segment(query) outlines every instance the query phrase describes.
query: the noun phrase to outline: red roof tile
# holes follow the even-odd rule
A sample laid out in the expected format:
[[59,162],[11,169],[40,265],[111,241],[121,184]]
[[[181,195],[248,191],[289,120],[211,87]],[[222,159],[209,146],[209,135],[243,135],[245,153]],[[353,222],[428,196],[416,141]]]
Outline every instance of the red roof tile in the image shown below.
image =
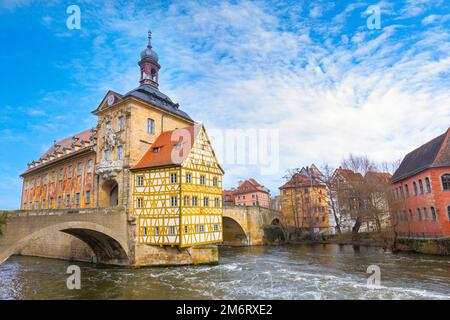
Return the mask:
[[157,167],[173,165],[180,165],[188,156],[201,127],[197,126],[190,126],[185,128],[168,131],[163,132],[147,150],[138,162],[132,169],[140,169],[152,167]]
[[234,192],[236,194],[240,194],[258,191],[262,192],[269,193],[269,190],[262,185],[258,183],[255,179],[251,178],[249,179],[244,181],[240,183],[238,187]]

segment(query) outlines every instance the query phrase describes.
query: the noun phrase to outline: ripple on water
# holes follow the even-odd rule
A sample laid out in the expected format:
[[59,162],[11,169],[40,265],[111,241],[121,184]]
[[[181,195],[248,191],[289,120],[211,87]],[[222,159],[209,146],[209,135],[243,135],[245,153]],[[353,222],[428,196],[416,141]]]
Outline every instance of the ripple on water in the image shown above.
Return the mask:
[[[331,246],[286,246],[270,248],[231,248],[221,249],[221,261],[219,265],[183,267],[130,269],[97,267],[80,263],[82,271],[82,291],[68,291],[65,283],[67,266],[74,263],[44,259],[21,257],[13,257],[0,267],[0,299],[7,299],[150,299],[358,299],[450,299],[450,272],[447,259],[414,255],[396,255],[368,249],[356,253],[350,248],[338,248]],[[366,286],[367,277],[366,268],[373,263],[379,265],[382,273],[382,286],[377,289],[371,289]]]

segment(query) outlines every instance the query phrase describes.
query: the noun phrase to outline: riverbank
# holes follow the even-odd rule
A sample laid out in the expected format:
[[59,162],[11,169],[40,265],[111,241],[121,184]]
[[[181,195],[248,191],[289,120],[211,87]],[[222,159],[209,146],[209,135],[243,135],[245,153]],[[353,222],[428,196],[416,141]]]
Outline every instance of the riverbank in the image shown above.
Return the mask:
[[352,239],[352,234],[330,235],[321,235],[321,237],[313,239],[310,237],[306,237],[288,241],[289,244],[331,244],[342,245],[361,246],[382,248],[394,252],[412,252],[427,255],[450,256],[450,238],[428,239],[397,238],[395,241],[390,235],[375,233],[360,233],[357,240]]

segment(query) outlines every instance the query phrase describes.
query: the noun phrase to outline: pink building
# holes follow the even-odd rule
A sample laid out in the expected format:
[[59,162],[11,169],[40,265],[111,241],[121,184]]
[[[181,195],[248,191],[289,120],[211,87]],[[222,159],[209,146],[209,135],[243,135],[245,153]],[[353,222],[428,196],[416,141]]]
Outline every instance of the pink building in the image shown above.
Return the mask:
[[240,206],[257,206],[267,208],[269,208],[270,204],[270,191],[262,185],[258,183],[255,179],[252,178],[247,180],[239,182],[237,189],[233,191],[234,197],[234,201],[235,205]]

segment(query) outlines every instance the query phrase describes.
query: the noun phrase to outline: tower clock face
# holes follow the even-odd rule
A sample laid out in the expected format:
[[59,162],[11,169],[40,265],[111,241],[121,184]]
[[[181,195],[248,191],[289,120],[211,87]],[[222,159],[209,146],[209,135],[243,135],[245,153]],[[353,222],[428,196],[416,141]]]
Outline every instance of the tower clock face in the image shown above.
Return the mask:
[[107,102],[110,107],[114,102],[115,100],[115,97],[112,95],[108,97]]

